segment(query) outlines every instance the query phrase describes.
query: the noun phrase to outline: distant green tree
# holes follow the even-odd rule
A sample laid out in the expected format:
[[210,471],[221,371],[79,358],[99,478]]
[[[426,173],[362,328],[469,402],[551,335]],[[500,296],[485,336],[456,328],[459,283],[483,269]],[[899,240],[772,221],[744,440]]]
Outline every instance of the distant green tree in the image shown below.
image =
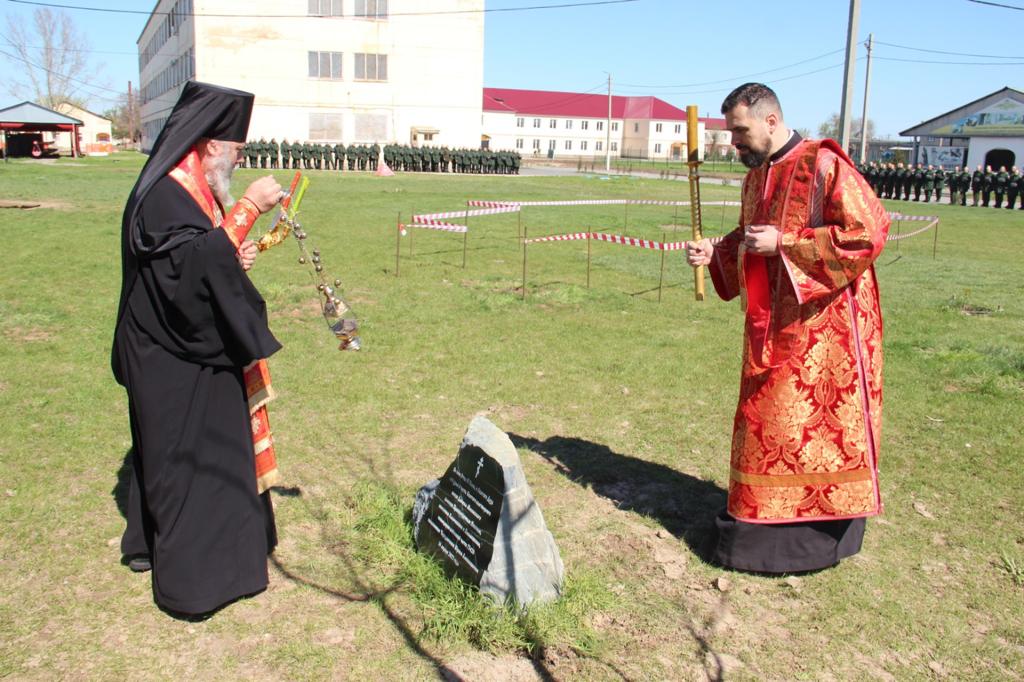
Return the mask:
[[[839,113],[833,113],[829,118],[818,127],[818,135],[823,138],[826,137],[839,140]],[[857,118],[852,120],[850,131],[850,137],[851,141],[859,141],[861,132],[861,119]],[[875,125],[869,117],[867,124],[867,138],[869,142],[875,138]]]

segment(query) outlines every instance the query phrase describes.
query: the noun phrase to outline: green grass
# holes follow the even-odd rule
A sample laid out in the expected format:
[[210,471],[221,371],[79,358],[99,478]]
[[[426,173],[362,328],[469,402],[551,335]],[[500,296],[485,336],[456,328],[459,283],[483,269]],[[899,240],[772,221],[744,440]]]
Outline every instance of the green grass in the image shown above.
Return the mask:
[[[932,679],[939,668],[951,679],[1020,679],[1024,664],[1021,599],[1024,384],[1024,292],[1018,248],[1024,212],[887,202],[890,209],[941,216],[937,258],[932,259],[932,233],[890,244],[877,263],[885,321],[885,398],[881,474],[885,515],[869,522],[863,552],[834,569],[792,581],[723,572],[705,561],[711,515],[724,500],[731,422],[738,386],[741,318],[735,303],[693,301],[693,276],[680,254],[669,254],[659,304],[660,253],[592,243],[590,288],[584,241],[529,246],[526,300],[521,299],[522,254],[516,235],[522,225],[531,236],[593,228],[654,239],[687,237],[689,213],[665,207],[528,208],[521,214],[471,218],[465,269],[462,236],[416,230],[402,241],[400,276],[395,276],[396,218],[461,209],[466,199],[688,198],[685,184],[654,179],[400,176],[384,178],[313,171],[301,221],[361,319],[364,351],[339,353],[316,308],[313,289],[290,242],[261,255],[251,276],[267,300],[272,329],[285,347],[270,360],[279,399],[269,406],[285,488],[275,499],[281,544],[274,555],[270,590],[194,625],[172,620],[153,606],[148,579],[121,567],[117,541],[124,524],[113,492],[130,441],[123,390],[109,376],[109,347],[120,284],[120,215],[142,161],[134,154],[105,158],[0,164],[0,198],[43,201],[37,210],[2,209],[6,238],[0,274],[0,676],[35,679],[127,677],[144,668],[166,678],[431,679],[448,670],[476,680],[516,665],[556,679],[688,679],[725,673],[726,679]],[[482,411],[514,437],[526,474],[566,563],[566,594],[560,602],[522,612],[491,607],[412,550],[407,514],[418,486],[445,471],[473,414]],[[707,207],[705,232],[720,235],[736,223],[736,208]],[[706,186],[704,200],[736,199],[737,188]],[[259,172],[238,171],[236,194]],[[732,584],[724,593],[712,585],[724,573]]]

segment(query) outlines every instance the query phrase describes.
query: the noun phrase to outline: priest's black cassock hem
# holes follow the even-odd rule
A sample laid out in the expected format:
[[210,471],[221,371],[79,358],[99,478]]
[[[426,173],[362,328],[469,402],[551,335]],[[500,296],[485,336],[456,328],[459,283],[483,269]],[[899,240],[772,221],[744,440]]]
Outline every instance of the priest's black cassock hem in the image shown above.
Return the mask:
[[864,518],[829,521],[817,521],[777,524],[757,524],[741,522],[722,510],[715,520],[718,536],[714,560],[725,567],[741,571],[776,574],[815,571],[834,566],[842,559],[860,552],[866,523]]

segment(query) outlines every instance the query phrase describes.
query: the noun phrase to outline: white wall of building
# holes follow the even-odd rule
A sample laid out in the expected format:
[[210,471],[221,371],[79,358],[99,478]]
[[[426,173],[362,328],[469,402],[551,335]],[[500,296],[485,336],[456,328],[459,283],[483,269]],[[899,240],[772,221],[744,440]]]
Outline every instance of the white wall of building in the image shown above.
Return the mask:
[[[307,1],[283,4],[269,0],[249,0],[243,10],[256,18],[197,16],[183,23],[179,35],[160,50],[168,55],[154,59],[142,70],[142,85],[165,68],[172,55],[184,54],[194,45],[195,79],[253,92],[257,97],[249,132],[250,139],[266,138],[357,143],[410,143],[418,130],[417,142],[438,145],[478,147],[480,142],[481,96],[483,85],[483,14],[479,12],[405,16],[400,15],[425,9],[417,0],[389,0],[389,18],[374,19],[354,17],[356,0],[341,0],[343,17],[261,18],[257,16],[306,12]],[[357,55],[386,55],[387,80],[356,78]],[[231,0],[194,0],[196,14],[237,14],[243,11]],[[428,8],[439,12],[483,9],[483,0],[435,0]],[[156,103],[148,102],[143,107],[144,122],[168,115],[158,110],[173,105],[181,88],[177,87]],[[310,76],[309,52],[327,55],[329,69],[322,75]],[[161,0],[156,11],[167,11],[177,0]],[[146,31],[155,32],[159,17],[153,17]],[[149,39],[144,31],[139,48]]]
[[[969,143],[967,164],[973,169],[980,165],[984,166],[987,153],[994,149],[1006,149],[1012,151],[1015,155],[1015,163],[1019,168],[1024,167],[1024,138],[994,137],[971,137]],[[992,169],[998,171],[998,168]]]

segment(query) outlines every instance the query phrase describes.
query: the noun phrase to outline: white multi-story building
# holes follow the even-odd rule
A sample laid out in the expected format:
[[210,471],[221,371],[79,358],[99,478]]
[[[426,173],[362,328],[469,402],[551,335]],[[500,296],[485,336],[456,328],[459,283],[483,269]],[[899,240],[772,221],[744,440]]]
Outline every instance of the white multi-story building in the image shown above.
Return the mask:
[[257,96],[248,137],[349,143],[401,143],[479,147],[483,79],[484,0],[434,0],[426,6],[416,0],[237,0],[158,0],[138,40],[144,151],[152,146],[186,80],[193,79],[252,92]]
[[[613,157],[686,160],[687,112],[655,97],[612,96],[610,104],[608,95],[533,90],[484,88],[483,105],[483,140],[492,149],[515,149],[525,156],[568,157],[604,157],[608,149]],[[705,139],[705,119],[698,120],[698,139]],[[705,144],[699,146],[699,156],[703,159]]]

